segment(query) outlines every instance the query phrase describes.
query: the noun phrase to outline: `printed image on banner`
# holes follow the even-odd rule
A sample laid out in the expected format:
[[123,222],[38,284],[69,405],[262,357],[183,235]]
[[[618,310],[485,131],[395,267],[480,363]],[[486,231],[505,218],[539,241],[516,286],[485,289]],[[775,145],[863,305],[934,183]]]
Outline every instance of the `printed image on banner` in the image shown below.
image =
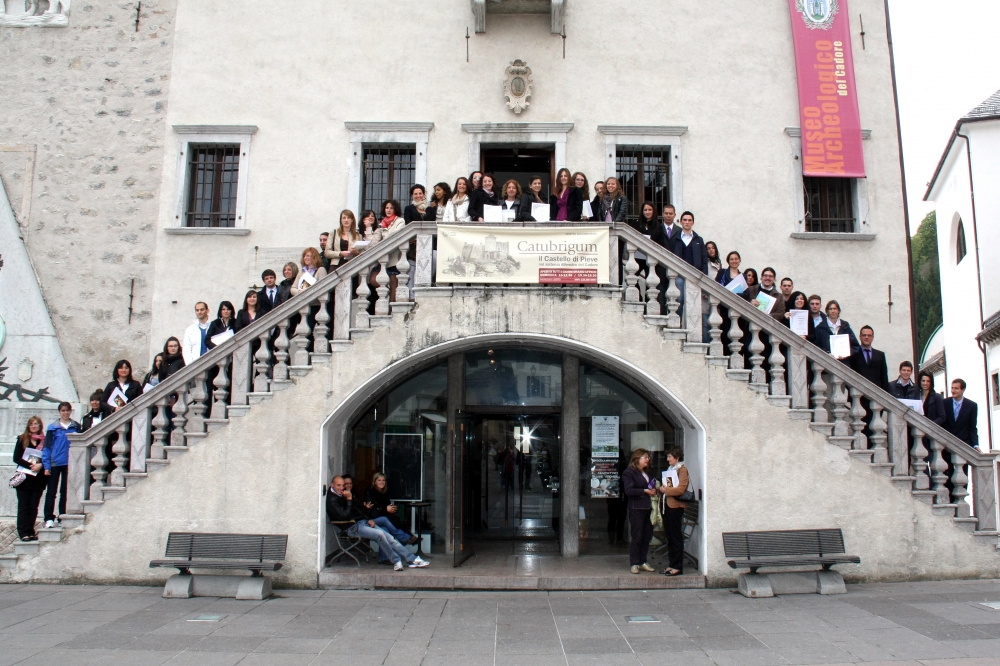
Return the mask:
[[609,227],[560,227],[537,228],[509,227],[481,227],[438,225],[437,283],[589,284],[607,284],[609,280]]
[[591,416],[591,498],[615,498],[620,496],[620,479],[618,469],[619,451],[620,445],[619,438],[620,416]]
[[804,176],[851,177],[865,177],[862,135],[851,43],[850,16],[846,0],[789,0],[796,64],[800,113],[803,171]]

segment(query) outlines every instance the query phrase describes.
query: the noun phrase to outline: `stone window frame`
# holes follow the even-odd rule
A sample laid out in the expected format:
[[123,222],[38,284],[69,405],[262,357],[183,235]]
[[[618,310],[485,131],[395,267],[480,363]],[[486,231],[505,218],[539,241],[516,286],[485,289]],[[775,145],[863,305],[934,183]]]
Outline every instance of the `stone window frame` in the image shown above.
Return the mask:
[[685,210],[683,202],[683,177],[682,138],[688,131],[688,126],[646,126],[624,125],[599,125],[596,130],[605,136],[605,177],[617,176],[617,146],[638,146],[654,148],[668,147],[670,156],[669,173],[669,190],[672,205],[679,211]]
[[[178,154],[175,175],[175,206],[172,224],[165,228],[166,233],[173,235],[248,235],[251,231],[246,226],[246,210],[248,183],[248,171],[252,137],[259,129],[254,125],[174,125],[173,130],[178,136]],[[240,155],[237,190],[235,227],[188,227],[184,225],[190,176],[188,153],[189,147],[191,143],[200,144],[240,144]]]
[[434,127],[434,122],[375,122],[345,121],[344,125],[349,132],[350,158],[347,199],[347,209],[359,214],[362,197],[362,191],[363,150],[366,145],[387,144],[411,144],[415,146],[416,153],[414,171],[414,182],[427,186],[427,154],[430,132]]
[[463,123],[460,128],[468,134],[468,174],[481,170],[481,148],[483,144],[515,144],[526,147],[538,144],[554,146],[554,172],[566,166],[566,155],[567,135],[574,127],[574,123],[523,122],[503,123],[487,123]]
[[[834,232],[806,232],[805,227],[805,205],[803,193],[804,181],[801,136],[801,129],[797,127],[787,127],[783,130],[790,140],[792,160],[794,164],[791,182],[793,226],[792,238],[804,240],[871,241],[875,240],[876,235],[872,230],[870,224],[870,203],[867,178],[852,178],[852,201],[857,221],[855,232],[850,233]],[[873,132],[869,129],[862,129],[862,140],[870,140]]]

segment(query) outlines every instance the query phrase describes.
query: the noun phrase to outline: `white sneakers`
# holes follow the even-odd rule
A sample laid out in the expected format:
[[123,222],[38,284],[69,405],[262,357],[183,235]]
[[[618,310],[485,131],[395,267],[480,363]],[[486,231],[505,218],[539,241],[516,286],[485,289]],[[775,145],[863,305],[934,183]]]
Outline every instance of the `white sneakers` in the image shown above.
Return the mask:
[[419,557],[415,557],[415,559],[409,565],[410,568],[421,568],[429,566],[429,562],[423,560]]
[[48,528],[52,528],[55,526],[53,520],[47,520],[45,523],[45,527]]
[[401,561],[396,561],[393,566],[394,571],[402,571],[404,567],[403,566]]

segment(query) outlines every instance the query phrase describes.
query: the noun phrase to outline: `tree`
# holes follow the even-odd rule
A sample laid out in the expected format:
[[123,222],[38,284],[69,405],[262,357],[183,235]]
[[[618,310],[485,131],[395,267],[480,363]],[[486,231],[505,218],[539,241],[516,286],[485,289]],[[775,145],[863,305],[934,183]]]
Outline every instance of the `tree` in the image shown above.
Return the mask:
[[936,212],[932,211],[922,220],[917,232],[911,239],[912,263],[916,311],[918,355],[922,352],[933,333],[943,320],[936,222]]

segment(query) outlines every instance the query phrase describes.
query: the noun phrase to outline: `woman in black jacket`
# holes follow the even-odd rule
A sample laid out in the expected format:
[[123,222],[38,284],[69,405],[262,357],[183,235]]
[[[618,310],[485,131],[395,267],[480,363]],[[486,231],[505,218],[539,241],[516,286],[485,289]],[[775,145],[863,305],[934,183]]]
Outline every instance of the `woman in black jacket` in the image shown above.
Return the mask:
[[403,213],[404,222],[408,224],[414,221],[436,221],[437,206],[433,203],[428,203],[424,186],[420,184],[414,184],[409,191],[411,201],[410,205],[405,207]]
[[595,215],[594,219],[603,222],[626,222],[628,202],[621,188],[620,183],[616,177],[609,177],[605,183],[603,192],[599,198],[595,199],[595,206],[593,211]]
[[582,209],[583,195],[579,189],[573,186],[570,171],[563,167],[557,174],[556,183],[550,198],[550,220],[555,221],[579,221],[582,216]]
[[237,332],[239,329],[236,318],[236,312],[232,303],[228,301],[221,301],[217,315],[217,319],[211,322],[207,331],[205,341],[207,349],[213,349],[217,344],[212,341],[212,337],[219,335],[227,331]]
[[143,389],[147,385],[156,386],[160,381],[159,376],[161,373],[163,365],[164,357],[162,353],[155,354],[155,356],[150,370],[143,379],[142,383]]
[[630,573],[637,574],[642,571],[656,572],[647,562],[648,550],[653,531],[651,520],[651,498],[656,495],[655,480],[647,470],[650,460],[650,454],[646,449],[638,448],[632,454],[629,465],[622,476],[623,491],[628,500],[628,515],[631,534],[630,551]]
[[946,419],[944,401],[941,395],[934,390],[934,379],[932,374],[923,370],[919,375],[919,382],[923,404],[924,416],[940,426],[944,427]]
[[474,189],[469,196],[469,207],[468,209],[470,220],[484,222],[484,213],[483,209],[485,205],[500,206],[499,196],[494,192],[494,176],[490,173],[482,175],[481,185],[478,189]]
[[283,275],[284,279],[279,283],[278,288],[277,304],[287,301],[292,297],[291,289],[295,284],[299,270],[298,265],[294,262],[287,262],[283,268]]
[[[142,388],[140,383],[134,379],[132,367],[129,361],[122,359],[115,364],[111,381],[104,387],[103,402],[113,407],[116,411],[142,394]],[[120,389],[128,401],[119,403],[120,397],[112,402],[112,396],[116,389]]]
[[37,416],[33,416],[28,419],[25,431],[16,440],[13,456],[15,466],[31,471],[34,475],[25,473],[25,479],[15,488],[18,502],[17,517],[17,530],[19,538],[24,542],[38,540],[35,529],[39,506],[47,484],[40,458],[32,456],[27,461],[22,457],[26,449],[42,450],[45,436],[43,421]]
[[545,204],[541,197],[541,193],[543,184],[541,176],[533,175],[530,179],[528,189],[521,198],[518,213],[517,221],[537,221],[532,215],[532,208],[534,204]]
[[185,364],[181,350],[181,344],[177,337],[170,336],[164,344],[163,353],[164,361],[160,371],[159,380],[162,381],[185,366]]
[[518,181],[514,179],[509,179],[504,185],[501,194],[501,206],[504,211],[513,210],[513,217],[511,221],[519,219],[522,194],[522,190]]
[[237,330],[241,330],[246,327],[252,324],[261,313],[258,306],[258,295],[257,291],[250,289],[245,296],[243,306],[237,314],[236,321]]

